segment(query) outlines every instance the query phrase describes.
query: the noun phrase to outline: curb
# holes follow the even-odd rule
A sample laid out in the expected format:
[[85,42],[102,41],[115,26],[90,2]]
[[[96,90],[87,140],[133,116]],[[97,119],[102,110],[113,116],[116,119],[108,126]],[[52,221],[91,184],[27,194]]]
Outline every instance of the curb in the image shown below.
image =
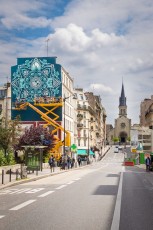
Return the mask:
[[72,171],[73,170],[78,170],[89,166],[93,164],[88,164],[90,165],[87,165],[80,167],[72,169],[69,170],[69,169],[66,170],[53,173],[45,174],[47,175],[36,176],[32,178],[21,179],[21,180],[13,182],[7,182],[9,183],[5,185],[5,184],[0,187],[0,190],[2,190],[8,187],[10,187],[21,184],[27,183],[33,181],[34,181],[45,178],[50,176],[54,176],[60,174]]

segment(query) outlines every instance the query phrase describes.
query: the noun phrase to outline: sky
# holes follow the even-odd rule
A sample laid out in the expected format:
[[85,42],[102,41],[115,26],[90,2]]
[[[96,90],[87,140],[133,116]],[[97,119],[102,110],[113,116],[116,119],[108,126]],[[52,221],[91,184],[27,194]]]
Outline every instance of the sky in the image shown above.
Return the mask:
[[46,57],[48,49],[48,56],[57,56],[57,63],[62,65],[74,80],[74,87],[83,88],[85,92],[92,92],[96,95],[101,96],[102,104],[106,110],[107,118],[106,122],[114,126],[114,121],[118,116],[119,97],[121,93],[122,81],[124,85],[125,95],[127,99],[127,108],[128,118],[132,119],[132,124],[139,123],[140,107],[140,103],[146,98],[150,98],[153,93],[153,3],[152,0],[52,0],[0,0],[0,84],[6,83],[10,79],[11,71],[11,67],[17,63],[17,58],[22,57]]

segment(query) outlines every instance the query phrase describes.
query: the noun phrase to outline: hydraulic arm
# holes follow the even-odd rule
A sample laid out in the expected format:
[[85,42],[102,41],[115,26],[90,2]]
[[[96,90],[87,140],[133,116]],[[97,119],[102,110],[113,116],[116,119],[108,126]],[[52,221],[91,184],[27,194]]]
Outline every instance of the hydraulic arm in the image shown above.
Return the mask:
[[[24,103],[20,103],[20,105],[15,109],[20,110],[27,108],[26,107],[28,106],[39,114],[40,114],[42,119],[45,121],[46,121],[47,125],[46,123],[45,126],[52,125],[54,127],[54,131],[53,129],[52,134],[54,134],[59,130],[63,131],[64,132],[65,132],[64,136],[66,133],[65,140],[65,144],[66,146],[70,146],[71,144],[71,137],[69,132],[63,128],[64,127],[60,125],[60,124],[55,121],[57,118],[57,117],[56,115],[54,119],[51,118],[46,114],[51,113],[48,109],[47,113],[42,112],[41,110],[35,107],[35,106],[28,102],[22,102]],[[62,141],[58,139],[57,140],[57,141],[53,149],[52,148],[52,152],[59,152],[59,147],[63,145],[64,145],[64,141]],[[43,109],[45,105],[46,104],[43,104]],[[55,105],[56,107],[57,109],[57,105]],[[38,105],[41,106],[41,104]],[[48,103],[47,105],[49,106]]]

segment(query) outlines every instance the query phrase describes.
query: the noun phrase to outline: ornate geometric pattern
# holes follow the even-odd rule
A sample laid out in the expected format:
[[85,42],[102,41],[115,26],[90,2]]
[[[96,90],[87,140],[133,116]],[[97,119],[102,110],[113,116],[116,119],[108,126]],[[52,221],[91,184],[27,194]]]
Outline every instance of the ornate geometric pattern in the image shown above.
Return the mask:
[[57,97],[62,94],[61,93],[60,86],[61,88],[61,80],[60,75],[58,71],[56,71],[54,64],[48,63],[46,59],[35,58],[30,60],[25,60],[24,64],[20,65],[17,66],[17,70],[13,73],[12,80],[12,94],[15,99],[21,99],[25,98],[27,102],[32,102],[34,101],[34,97],[41,97],[45,96],[52,97]]

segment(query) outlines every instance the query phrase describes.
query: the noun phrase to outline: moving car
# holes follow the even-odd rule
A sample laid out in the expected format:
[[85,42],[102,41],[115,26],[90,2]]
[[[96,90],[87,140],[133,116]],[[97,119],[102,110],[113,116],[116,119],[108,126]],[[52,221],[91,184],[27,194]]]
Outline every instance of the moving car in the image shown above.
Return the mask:
[[114,153],[118,153],[119,151],[118,147],[115,147],[114,149]]

